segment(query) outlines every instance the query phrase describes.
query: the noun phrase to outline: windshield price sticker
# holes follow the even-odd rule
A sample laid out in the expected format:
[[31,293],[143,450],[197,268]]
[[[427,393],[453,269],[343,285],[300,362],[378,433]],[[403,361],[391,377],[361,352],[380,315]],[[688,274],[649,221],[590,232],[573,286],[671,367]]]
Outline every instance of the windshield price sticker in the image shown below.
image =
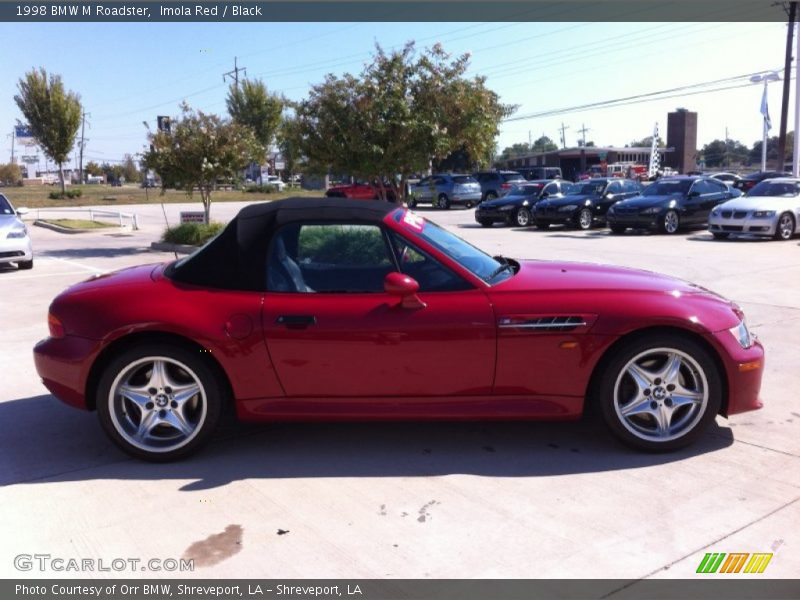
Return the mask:
[[403,222],[408,226],[418,232],[422,232],[424,228],[424,218],[416,214],[409,210],[406,210],[403,218]]

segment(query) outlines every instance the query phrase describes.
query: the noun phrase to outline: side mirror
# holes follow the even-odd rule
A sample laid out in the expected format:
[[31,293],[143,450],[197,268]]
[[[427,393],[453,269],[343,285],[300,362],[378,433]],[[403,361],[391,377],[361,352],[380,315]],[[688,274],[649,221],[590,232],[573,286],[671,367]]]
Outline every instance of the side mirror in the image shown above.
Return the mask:
[[29,209],[26,207],[20,207],[16,209],[16,211],[17,215],[22,216],[29,213]]
[[540,197],[541,199],[545,199],[549,197],[551,195],[547,192],[543,192]]
[[384,291],[388,294],[400,297],[402,308],[415,309],[423,308],[427,305],[421,301],[417,295],[419,288],[418,282],[412,278],[399,272],[392,272],[387,274],[384,280]]
[[610,200],[612,200],[615,198],[615,194],[613,193],[607,193],[604,197]]

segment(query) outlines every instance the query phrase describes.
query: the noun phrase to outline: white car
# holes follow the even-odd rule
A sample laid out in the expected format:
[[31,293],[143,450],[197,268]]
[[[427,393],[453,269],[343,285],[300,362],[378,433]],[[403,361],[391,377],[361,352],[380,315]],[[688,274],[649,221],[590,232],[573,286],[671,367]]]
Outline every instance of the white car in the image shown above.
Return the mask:
[[709,230],[716,239],[724,239],[733,234],[747,234],[772,237],[777,240],[790,240],[795,233],[800,233],[800,178],[775,178],[765,180],[757,184],[744,196],[730,200],[715,207],[709,215]]
[[22,270],[33,268],[33,255],[31,242],[26,225],[19,219],[18,215],[22,215],[28,212],[26,208],[15,210],[8,199],[0,193],[0,264],[16,263],[17,267]]
[[273,186],[280,192],[284,191],[286,184],[277,176],[273,175],[269,175],[262,178],[262,185],[267,186]]

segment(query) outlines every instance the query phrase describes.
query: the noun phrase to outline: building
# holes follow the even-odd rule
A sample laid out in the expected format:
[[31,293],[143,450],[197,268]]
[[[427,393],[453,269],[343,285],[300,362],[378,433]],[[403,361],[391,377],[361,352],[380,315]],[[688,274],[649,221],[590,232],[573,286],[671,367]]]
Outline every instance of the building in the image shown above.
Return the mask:
[[[592,166],[617,163],[635,163],[645,165],[649,164],[651,147],[596,147],[590,146],[556,150],[548,152],[524,155],[496,162],[495,167],[512,170],[532,166],[543,166],[560,167],[564,178],[571,180],[576,180],[579,174],[585,172]],[[658,148],[661,164],[665,164],[665,157],[672,152],[672,148]]]
[[675,151],[667,156],[663,164],[677,170],[681,173],[687,173],[696,169],[697,147],[697,130],[698,116],[697,112],[691,112],[684,108],[680,108],[668,114],[667,131],[667,145]]

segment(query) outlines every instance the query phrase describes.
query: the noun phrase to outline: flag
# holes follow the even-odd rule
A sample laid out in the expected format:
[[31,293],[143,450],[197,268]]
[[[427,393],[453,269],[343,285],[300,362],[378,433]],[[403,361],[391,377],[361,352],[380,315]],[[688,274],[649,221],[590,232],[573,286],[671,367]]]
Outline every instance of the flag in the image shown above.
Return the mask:
[[771,120],[769,115],[768,106],[767,91],[767,87],[765,84],[762,98],[760,111],[763,116],[765,124],[767,130],[771,130]]

